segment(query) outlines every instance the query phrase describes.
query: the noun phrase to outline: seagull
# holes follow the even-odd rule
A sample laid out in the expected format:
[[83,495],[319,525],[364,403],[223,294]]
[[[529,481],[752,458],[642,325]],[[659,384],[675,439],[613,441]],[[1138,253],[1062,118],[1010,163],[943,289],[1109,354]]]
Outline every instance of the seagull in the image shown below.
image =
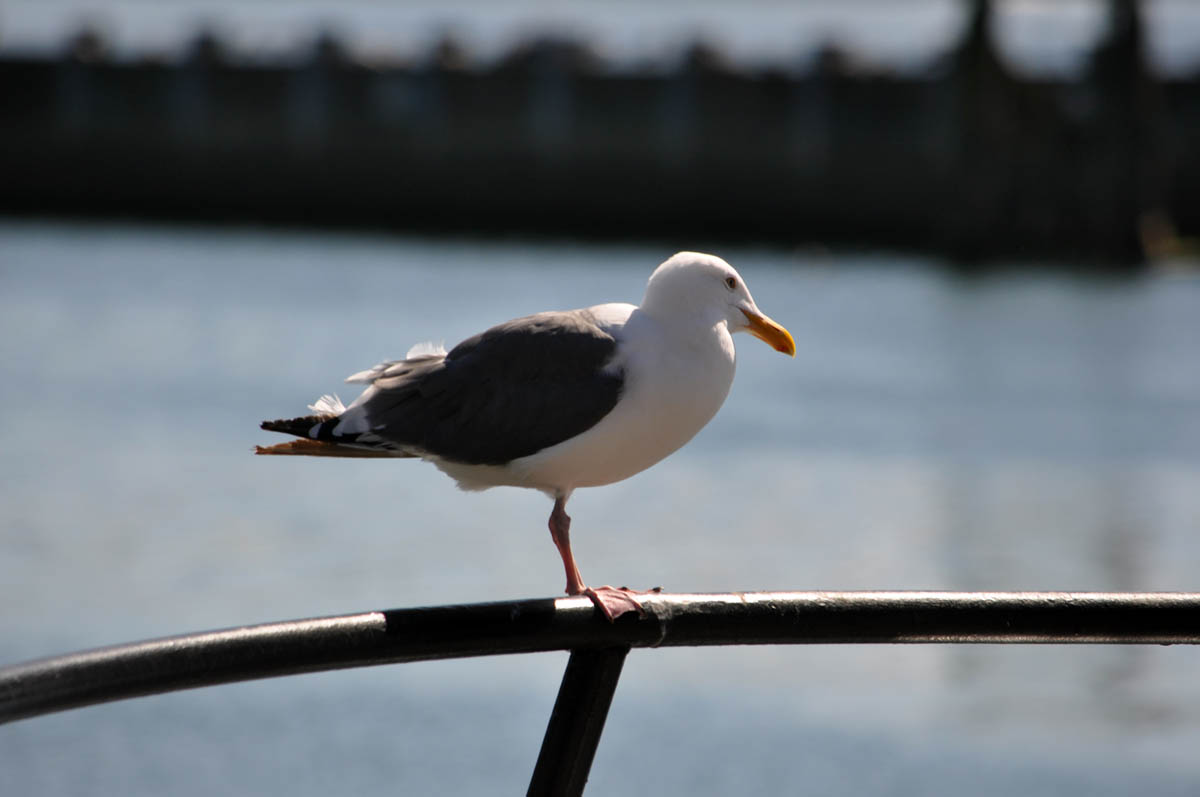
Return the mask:
[[735,372],[734,333],[748,332],[784,354],[796,355],[791,333],[760,311],[739,273],[719,256],[681,251],[663,262],[650,276],[641,304],[609,303],[574,310],[542,312],[502,323],[461,342],[447,353],[441,346],[418,344],[401,360],[387,361],[345,379],[367,387],[347,408],[336,396],[321,396],[306,416],[262,422],[261,429],[293,435],[299,439],[254,450],[263,455],[418,458],[429,461],[469,492],[507,485],[541,490],[555,501],[547,524],[565,570],[567,595],[588,597],[610,622],[628,611],[644,611],[633,589],[608,587],[588,588],[571,552],[566,504],[575,489],[616,483],[645,470],[679,449],[713,418],[729,392]]

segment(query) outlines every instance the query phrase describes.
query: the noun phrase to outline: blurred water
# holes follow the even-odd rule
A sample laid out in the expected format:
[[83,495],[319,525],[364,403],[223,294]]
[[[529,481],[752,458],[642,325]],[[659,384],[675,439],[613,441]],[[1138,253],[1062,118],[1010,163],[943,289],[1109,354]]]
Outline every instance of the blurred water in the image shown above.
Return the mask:
[[[349,374],[430,338],[451,344],[491,323],[541,309],[638,298],[651,267],[671,252],[650,247],[449,240],[103,224],[0,222],[0,664],[114,642],[246,623],[401,606],[554,595],[562,575],[545,527],[549,501],[518,489],[466,494],[422,463],[253,458],[259,419],[295,413]],[[1170,269],[1120,281],[1020,270],[969,280],[919,258],[728,249],[763,309],[793,330],[799,349],[794,362],[749,338],[739,339],[739,379],[718,418],[682,452],[629,482],[575,494],[575,550],[588,580],[691,591],[830,588],[1186,590],[1200,589],[1200,278]],[[627,664],[587,793],[1122,794],[1195,794],[1200,786],[1200,652],[1185,647],[852,647],[635,651]],[[78,710],[0,728],[0,795],[517,793],[527,784],[565,654],[412,665],[244,684]]]

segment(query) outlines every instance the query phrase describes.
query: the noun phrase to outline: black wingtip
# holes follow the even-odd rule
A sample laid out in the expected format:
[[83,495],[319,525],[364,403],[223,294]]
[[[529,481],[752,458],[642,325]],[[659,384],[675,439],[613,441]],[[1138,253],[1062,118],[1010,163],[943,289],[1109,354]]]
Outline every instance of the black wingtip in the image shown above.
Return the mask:
[[261,430],[290,434],[302,437],[308,437],[313,425],[321,423],[330,419],[326,417],[313,415],[289,419],[263,420],[260,425]]

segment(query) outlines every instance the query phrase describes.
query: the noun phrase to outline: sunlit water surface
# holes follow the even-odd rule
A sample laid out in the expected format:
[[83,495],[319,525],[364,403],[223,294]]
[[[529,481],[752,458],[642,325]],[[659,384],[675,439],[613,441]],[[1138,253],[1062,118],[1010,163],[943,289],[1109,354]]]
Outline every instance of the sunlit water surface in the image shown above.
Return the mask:
[[[436,240],[268,231],[7,222],[0,230],[0,663],[172,633],[379,608],[547,596],[561,589],[561,570],[544,525],[551,504],[539,493],[507,489],[467,495],[424,463],[254,458],[260,419],[303,413],[307,403],[352,373],[428,339],[452,343],[492,323],[537,310],[638,299],[651,268],[671,252],[654,247]],[[791,361],[750,338],[739,338],[739,378],[718,418],[678,455],[625,483],[575,494],[575,549],[588,580],[685,591],[764,589],[969,589],[1192,590],[1200,587],[1200,278],[1174,269],[1116,281],[1021,270],[970,280],[918,258],[727,249],[764,310],[793,330],[799,351]],[[588,794],[1195,795],[1200,788],[1200,651],[1185,647],[838,647],[634,651],[626,664]],[[550,654],[376,668],[206,689],[74,711],[0,727],[0,795],[499,794],[524,790],[566,656]]]

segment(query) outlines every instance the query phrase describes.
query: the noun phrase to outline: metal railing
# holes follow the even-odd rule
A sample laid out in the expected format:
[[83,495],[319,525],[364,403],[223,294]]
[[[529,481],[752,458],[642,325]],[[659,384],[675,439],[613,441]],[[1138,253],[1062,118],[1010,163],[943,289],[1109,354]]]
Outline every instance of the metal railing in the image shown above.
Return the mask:
[[765,644],[924,643],[1001,643],[1200,644],[1200,593],[940,592],[754,592],[704,595],[653,593],[644,597],[645,613],[606,623],[586,598],[560,598],[392,610],[259,625],[184,635],[91,650],[0,668],[0,723],[93,704],[196,687],[317,671],[424,660],[563,650],[571,653],[529,787],[528,795],[581,795],[627,652],[635,647]]

